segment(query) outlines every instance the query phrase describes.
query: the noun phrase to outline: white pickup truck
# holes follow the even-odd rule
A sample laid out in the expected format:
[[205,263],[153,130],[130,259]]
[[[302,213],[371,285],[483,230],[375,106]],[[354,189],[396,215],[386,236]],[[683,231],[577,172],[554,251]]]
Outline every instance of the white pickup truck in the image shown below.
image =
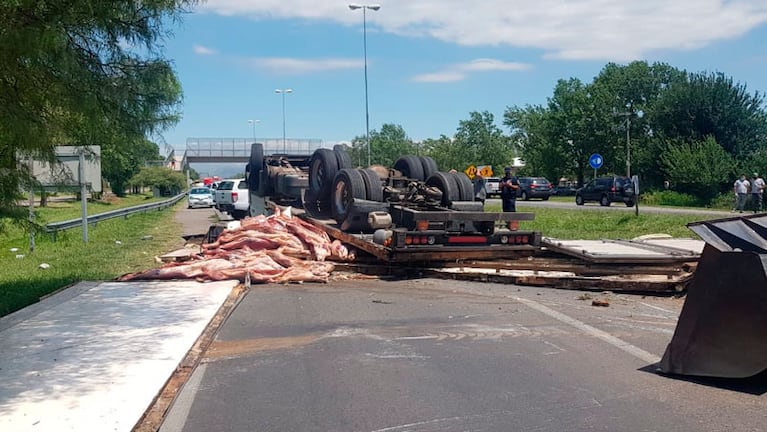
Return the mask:
[[244,179],[228,179],[221,182],[215,192],[215,203],[216,209],[222,212],[230,214],[236,220],[242,219],[249,215],[249,193],[247,181]]

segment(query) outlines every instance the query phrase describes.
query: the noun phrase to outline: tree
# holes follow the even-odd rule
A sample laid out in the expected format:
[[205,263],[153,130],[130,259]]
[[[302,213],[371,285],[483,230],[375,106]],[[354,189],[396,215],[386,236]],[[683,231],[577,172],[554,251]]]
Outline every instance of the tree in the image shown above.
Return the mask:
[[657,134],[670,139],[680,139],[688,141],[701,141],[710,136],[730,154],[737,159],[742,159],[765,148],[767,136],[767,115],[764,108],[764,95],[757,92],[750,94],[745,85],[733,83],[732,79],[721,73],[702,74],[704,73],[688,74],[688,79],[669,87],[658,101],[652,113],[652,123]]
[[137,139],[132,146],[128,146],[106,145],[102,150],[102,174],[105,179],[110,182],[111,189],[117,196],[123,196],[128,182],[144,166],[146,161],[155,160],[160,158],[158,145],[146,139]]
[[130,186],[141,187],[150,187],[157,188],[162,196],[174,195],[179,193],[186,188],[186,178],[182,173],[174,171],[165,167],[144,167],[126,183]]
[[455,136],[455,142],[462,150],[463,159],[457,169],[461,170],[471,165],[493,165],[497,169],[509,165],[515,154],[510,140],[495,123],[493,114],[487,111],[479,112],[470,112],[470,119],[460,121]]
[[429,138],[423,141],[420,146],[422,152],[425,156],[429,156],[433,158],[441,171],[448,171],[452,169],[460,170],[462,166],[467,162],[461,145],[446,135],[442,135],[436,139]]
[[660,158],[664,173],[676,190],[696,196],[707,202],[716,197],[723,188],[731,181],[735,173],[735,165],[733,157],[712,137],[708,137],[702,141],[692,142],[682,142],[666,141],[666,150]]
[[30,157],[51,162],[55,159],[55,145],[102,145],[103,164],[109,165],[111,155],[127,152],[127,148],[175,123],[178,119],[177,107],[181,99],[181,89],[169,62],[161,58],[159,51],[160,43],[169,34],[164,25],[179,20],[185,8],[197,0],[168,0],[111,2],[39,0],[35,1],[8,1],[0,3],[0,129],[0,216],[23,217],[16,209],[15,204],[20,188],[34,182],[18,160]]
[[[379,164],[388,167],[393,166],[395,161],[401,156],[414,154],[418,151],[415,145],[400,125],[388,124],[383,124],[380,131],[374,130],[370,131],[370,142],[371,164]],[[350,153],[353,163],[357,162],[362,166],[366,166],[367,162],[367,150],[364,137],[355,137],[352,143],[352,149]]]

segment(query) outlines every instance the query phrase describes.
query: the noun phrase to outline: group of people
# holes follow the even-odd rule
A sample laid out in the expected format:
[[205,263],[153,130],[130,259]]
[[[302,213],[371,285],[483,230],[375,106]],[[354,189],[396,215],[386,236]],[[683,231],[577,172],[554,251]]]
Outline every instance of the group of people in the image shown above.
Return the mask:
[[[516,201],[517,191],[519,188],[519,183],[517,177],[514,175],[511,167],[506,167],[504,171],[505,175],[500,181],[499,187],[502,203],[502,208],[503,212],[516,212]],[[482,202],[483,205],[487,196],[486,185],[486,180],[479,173],[475,175],[474,190],[475,200]]]
[[741,174],[740,178],[734,182],[735,204],[733,212],[738,211],[741,213],[747,208],[750,196],[750,206],[754,213],[758,212],[763,210],[763,194],[764,190],[767,186],[764,179],[757,173],[753,173],[751,180],[749,181],[745,174]]

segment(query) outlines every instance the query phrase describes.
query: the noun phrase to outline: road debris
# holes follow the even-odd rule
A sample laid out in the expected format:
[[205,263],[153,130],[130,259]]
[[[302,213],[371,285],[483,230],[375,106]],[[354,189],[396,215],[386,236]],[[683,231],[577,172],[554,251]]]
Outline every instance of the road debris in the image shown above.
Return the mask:
[[253,283],[326,282],[335,265],[325,260],[346,261],[354,260],[354,256],[338,241],[331,241],[326,233],[298,218],[283,214],[277,209],[274,214],[268,217],[261,215],[244,219],[238,226],[224,230],[214,242],[202,244],[203,255],[195,255],[187,262],[171,262],[159,268],[124,275],[117,279],[123,281],[149,279],[193,279],[201,281],[235,279],[242,282],[247,278]]
[[610,302],[604,299],[593,299],[591,304],[593,305],[591,306],[604,307],[608,307],[610,306]]

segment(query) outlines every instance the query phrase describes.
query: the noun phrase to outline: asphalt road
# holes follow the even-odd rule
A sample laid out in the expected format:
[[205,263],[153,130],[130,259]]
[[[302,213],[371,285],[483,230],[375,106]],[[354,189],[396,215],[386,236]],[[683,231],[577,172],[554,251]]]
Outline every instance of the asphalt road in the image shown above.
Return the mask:
[[224,325],[169,412],[161,431],[369,431],[373,432],[436,431],[754,431],[764,430],[767,383],[682,380],[658,375],[653,367],[671,338],[682,299],[604,294],[590,295],[610,299],[610,307],[594,307],[582,292],[429,279],[397,280],[355,279],[350,275],[338,274],[330,284],[253,286]]

